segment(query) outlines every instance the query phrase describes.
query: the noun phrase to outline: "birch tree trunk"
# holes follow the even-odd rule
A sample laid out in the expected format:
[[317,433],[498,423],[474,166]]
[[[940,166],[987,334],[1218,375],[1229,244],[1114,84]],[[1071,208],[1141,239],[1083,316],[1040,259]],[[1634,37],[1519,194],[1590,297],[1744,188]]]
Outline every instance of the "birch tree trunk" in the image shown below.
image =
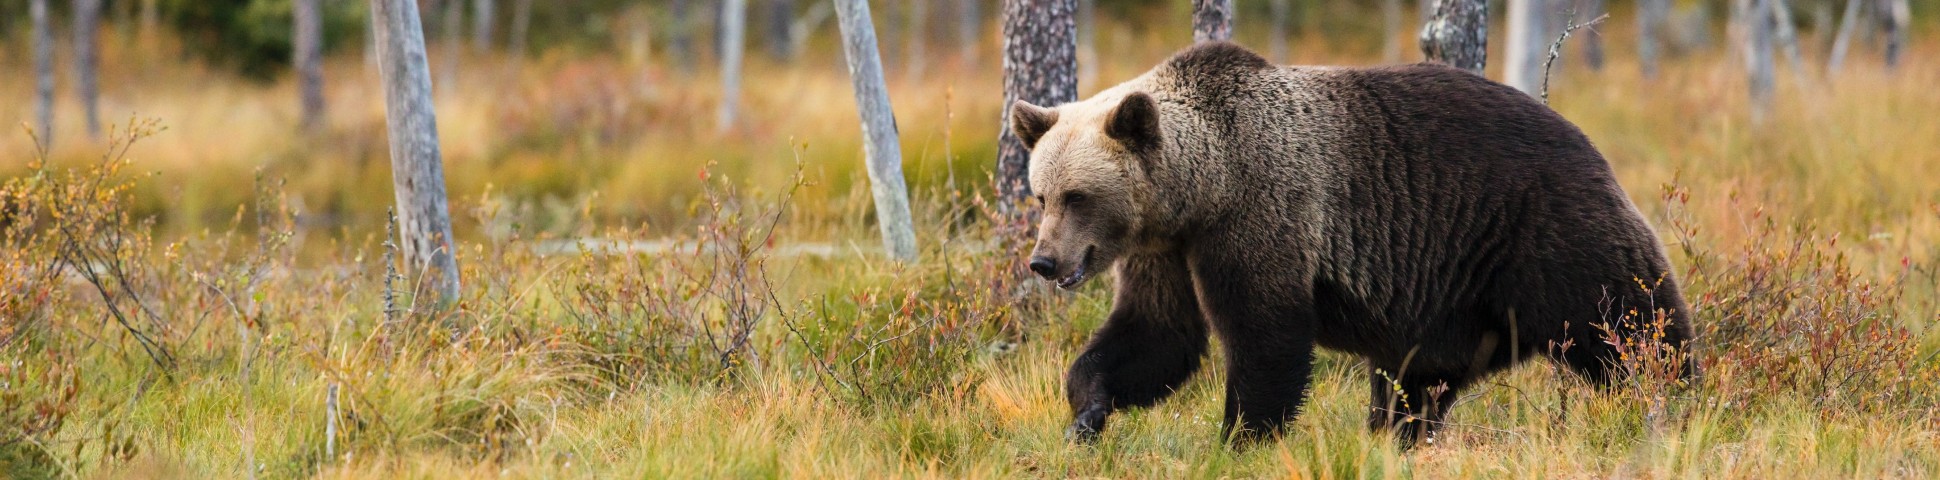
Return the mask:
[[1791,9],[1787,0],[1767,0],[1771,3],[1767,7],[1771,14],[1772,34],[1777,50],[1785,56],[1789,68],[1796,77],[1802,75],[1802,61],[1799,49],[1799,42],[1796,27],[1791,14]]
[[1503,83],[1534,96],[1540,92],[1547,49],[1553,39],[1548,20],[1550,16],[1547,6],[1548,0],[1508,0],[1508,26]]
[[1075,100],[1077,86],[1075,0],[1003,0],[1003,59],[1005,116],[1001,118],[999,153],[996,184],[1002,208],[1012,208],[1031,195],[1028,183],[1028,150],[1010,128],[1009,106],[1020,100],[1043,106],[1054,106]]
[[30,0],[30,15],[33,26],[33,49],[36,84],[36,134],[40,140],[43,151],[51,148],[54,136],[53,123],[53,105],[55,90],[54,61],[54,41],[49,17],[48,0]]
[[1667,20],[1670,0],[1638,0],[1636,22],[1638,32],[1637,45],[1639,64],[1643,77],[1654,78],[1657,74],[1662,39],[1660,38]]
[[100,133],[100,124],[98,112],[98,84],[99,40],[98,29],[101,10],[101,0],[74,0],[73,32],[75,47],[75,62],[77,89],[82,105],[87,134],[91,137],[98,137]]
[[457,301],[460,285],[448,210],[441,156],[425,48],[416,2],[412,0],[370,0],[370,9],[379,52],[380,72],[384,86],[387,127],[398,216],[400,242],[408,269],[420,277],[414,292],[435,292],[441,307]]
[[892,258],[903,261],[914,261],[917,256],[916,242],[902,167],[897,127],[886,88],[882,65],[867,0],[835,0],[837,16],[863,131],[867,170],[885,249]]
[[696,63],[693,45],[693,29],[691,23],[691,0],[672,0],[670,7],[670,19],[672,24],[666,29],[669,33],[669,47],[676,61],[679,71],[684,74],[692,72]]
[[1878,7],[1885,32],[1886,40],[1884,60],[1888,69],[1896,69],[1907,45],[1909,40],[1910,6],[1907,0],[1880,0]]
[[1836,36],[1828,56],[1828,61],[1826,69],[1829,76],[1840,69],[1848,53],[1857,20],[1861,13],[1861,5],[1863,0],[1847,0]]
[[1424,0],[1436,1],[1434,17],[1422,27],[1419,37],[1422,51],[1427,60],[1441,62],[1482,75],[1486,64],[1488,12],[1486,0]]
[[1233,34],[1233,0],[1193,0],[1194,11],[1193,20],[1194,42],[1221,41],[1231,41]]
[[766,31],[763,36],[768,55],[776,60],[786,62],[792,62],[794,55],[792,48],[792,23],[794,19],[794,9],[793,0],[766,0]]
[[301,113],[299,125],[303,131],[314,132],[321,124],[325,109],[325,101],[323,89],[322,52],[322,24],[319,0],[296,0],[292,3],[294,44],[292,61],[298,78]]
[[741,90],[742,63],[745,43],[746,9],[746,0],[725,0],[721,8],[722,48],[720,63],[722,90],[722,98],[717,114],[717,131],[724,132],[731,130],[737,124]]
[[1269,50],[1270,61],[1276,63],[1289,62],[1288,39],[1289,32],[1287,28],[1290,20],[1291,10],[1290,0],[1270,0],[1269,7]]
[[495,0],[473,0],[473,46],[476,51],[481,52],[489,51],[492,47],[496,22],[495,11]]
[[1737,0],[1735,4],[1737,13],[1735,20],[1740,22],[1743,33],[1743,48],[1748,77],[1748,87],[1752,119],[1754,123],[1762,123],[1768,118],[1774,94],[1774,61],[1772,0]]

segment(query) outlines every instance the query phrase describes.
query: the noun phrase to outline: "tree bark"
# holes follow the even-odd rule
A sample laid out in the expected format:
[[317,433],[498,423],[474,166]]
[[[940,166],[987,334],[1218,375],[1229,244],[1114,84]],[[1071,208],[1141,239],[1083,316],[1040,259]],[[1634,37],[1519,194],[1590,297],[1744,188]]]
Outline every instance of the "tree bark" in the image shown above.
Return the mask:
[[416,2],[412,0],[370,0],[370,12],[378,41],[380,72],[384,86],[387,126],[402,248],[407,267],[420,278],[413,291],[435,293],[442,307],[458,300],[459,275],[450,223],[440,149],[424,42]]
[[1639,66],[1644,78],[1654,78],[1658,72],[1658,63],[1661,50],[1663,29],[1667,21],[1670,0],[1639,0],[1636,15]]
[[1269,54],[1271,62],[1288,62],[1289,53],[1288,40],[1288,26],[1291,14],[1290,0],[1270,0],[1269,7]]
[[495,0],[473,0],[473,48],[479,52],[486,52],[492,48],[496,23],[495,8]]
[[1791,14],[1791,9],[1787,0],[1770,0],[1768,7],[1770,12],[1774,38],[1778,50],[1785,56],[1788,66],[1796,78],[1802,75],[1802,61],[1799,49],[1799,42],[1796,27]]
[[322,52],[322,24],[319,0],[295,0],[292,5],[294,41],[292,63],[295,67],[298,82],[301,112],[299,125],[303,131],[313,132],[321,125],[326,107],[323,89]]
[[1441,62],[1482,75],[1486,64],[1488,12],[1486,0],[1437,0],[1434,17],[1422,28],[1419,37],[1421,48],[1427,60]]
[[999,154],[996,187],[1004,209],[1012,208],[1031,195],[1028,183],[1028,150],[1010,128],[1009,107],[1019,99],[1038,105],[1053,106],[1075,100],[1077,86],[1075,0],[1003,0],[1003,28],[1004,116],[1001,120]]
[[1232,0],[1193,0],[1194,11],[1193,20],[1194,42],[1221,41],[1230,41],[1233,36],[1233,5]]
[[720,63],[722,90],[722,98],[717,114],[717,131],[724,132],[731,130],[737,124],[741,90],[742,63],[745,43],[746,19],[746,0],[725,0],[721,8],[722,48]]
[[845,55],[854,91],[864,136],[867,170],[885,249],[892,258],[903,261],[914,261],[917,257],[917,248],[901,160],[898,132],[885,81],[867,0],[835,0]]
[[36,84],[36,132],[43,150],[50,148],[53,142],[53,104],[55,92],[54,59],[54,41],[49,16],[47,0],[30,0],[30,15],[33,26],[33,49]]
[[91,137],[98,137],[101,131],[98,108],[99,21],[101,12],[101,0],[75,0],[73,4],[74,10],[73,15],[77,90],[82,104],[87,134]]
[[1541,88],[1544,64],[1548,47],[1554,39],[1549,20],[1552,16],[1547,7],[1548,0],[1508,0],[1508,27],[1504,69],[1504,83],[1533,96],[1538,95]]

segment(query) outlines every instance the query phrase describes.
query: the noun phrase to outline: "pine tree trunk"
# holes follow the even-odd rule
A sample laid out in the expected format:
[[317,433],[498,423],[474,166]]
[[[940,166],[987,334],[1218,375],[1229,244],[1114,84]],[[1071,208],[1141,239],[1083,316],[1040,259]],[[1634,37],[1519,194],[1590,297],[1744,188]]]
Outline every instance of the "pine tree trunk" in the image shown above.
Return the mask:
[[54,41],[50,21],[47,0],[30,0],[30,15],[33,26],[33,49],[36,86],[36,129],[35,134],[40,140],[41,147],[45,150],[51,147],[54,135],[53,124],[53,104],[55,92],[54,57]]
[[724,132],[730,130],[737,124],[741,90],[742,64],[745,43],[746,19],[746,0],[724,0],[721,10],[722,48],[720,63],[722,90],[722,98],[717,114],[717,131]]
[[1486,0],[1437,0],[1433,17],[1422,29],[1419,36],[1421,48],[1427,60],[1441,62],[1482,75],[1486,64],[1488,12]]
[[903,261],[914,261],[917,257],[917,248],[902,165],[897,126],[887,90],[867,0],[835,0],[845,55],[855,95],[865,140],[866,164],[879,225],[886,251],[892,258]]
[[401,245],[407,267],[420,278],[413,290],[420,293],[435,293],[441,307],[457,301],[459,290],[459,275],[449,215],[438,135],[425,47],[416,2],[412,0],[370,0],[370,11],[378,42],[380,72],[384,86],[387,124]]
[[1508,27],[1503,79],[1506,84],[1533,96],[1539,94],[1543,77],[1543,66],[1548,48],[1553,39],[1549,20],[1552,16],[1548,10],[1548,0],[1508,0]]
[[479,52],[487,52],[492,48],[496,23],[495,10],[495,0],[473,0],[473,48]]
[[1270,25],[1268,49],[1271,63],[1289,62],[1288,29],[1291,13],[1290,0],[1270,0],[1269,7],[1269,21]]
[[1004,209],[1013,208],[1031,195],[1027,184],[1029,151],[1010,129],[1009,107],[1019,99],[1038,105],[1053,106],[1076,100],[1077,86],[1075,0],[1003,0],[1003,57],[1005,115],[1001,123],[996,187]]
[[75,0],[73,4],[74,10],[73,15],[77,90],[81,100],[87,133],[91,137],[98,137],[101,131],[98,108],[99,23],[101,11],[101,0]]
[[1195,42],[1220,41],[1230,41],[1233,36],[1233,0],[1193,0],[1194,11],[1193,24]]
[[301,111],[300,128],[307,132],[315,131],[321,124],[325,109],[325,101],[323,89],[322,50],[322,24],[319,0],[295,0],[292,5],[294,38],[293,61],[298,79]]
[[1662,42],[1661,36],[1667,21],[1670,0],[1638,0],[1636,17],[1639,65],[1644,78],[1654,78],[1658,72],[1658,65]]

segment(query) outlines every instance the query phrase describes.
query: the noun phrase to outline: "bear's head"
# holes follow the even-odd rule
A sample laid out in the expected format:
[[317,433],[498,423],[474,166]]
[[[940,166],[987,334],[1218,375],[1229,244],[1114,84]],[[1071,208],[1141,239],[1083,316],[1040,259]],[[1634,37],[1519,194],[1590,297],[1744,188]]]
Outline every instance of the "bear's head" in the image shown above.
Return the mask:
[[1152,189],[1147,173],[1163,153],[1159,106],[1151,96],[1140,91],[1119,95],[1106,94],[1086,101],[1046,109],[1020,100],[1013,105],[1010,116],[1013,131],[1031,151],[1029,163],[1029,184],[1043,210],[1036,244],[1029,263],[1031,270],[1062,288],[1073,288],[1111,265],[1122,256],[1146,245],[1150,221],[1142,213],[1154,210]]

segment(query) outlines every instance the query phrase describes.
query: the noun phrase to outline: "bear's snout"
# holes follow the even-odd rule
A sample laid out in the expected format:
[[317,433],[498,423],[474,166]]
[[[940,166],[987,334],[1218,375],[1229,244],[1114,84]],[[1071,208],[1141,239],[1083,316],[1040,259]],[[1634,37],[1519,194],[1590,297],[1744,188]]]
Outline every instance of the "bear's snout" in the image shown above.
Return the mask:
[[1033,272],[1046,279],[1051,279],[1056,273],[1057,261],[1045,256],[1034,256],[1029,263],[1029,269]]

